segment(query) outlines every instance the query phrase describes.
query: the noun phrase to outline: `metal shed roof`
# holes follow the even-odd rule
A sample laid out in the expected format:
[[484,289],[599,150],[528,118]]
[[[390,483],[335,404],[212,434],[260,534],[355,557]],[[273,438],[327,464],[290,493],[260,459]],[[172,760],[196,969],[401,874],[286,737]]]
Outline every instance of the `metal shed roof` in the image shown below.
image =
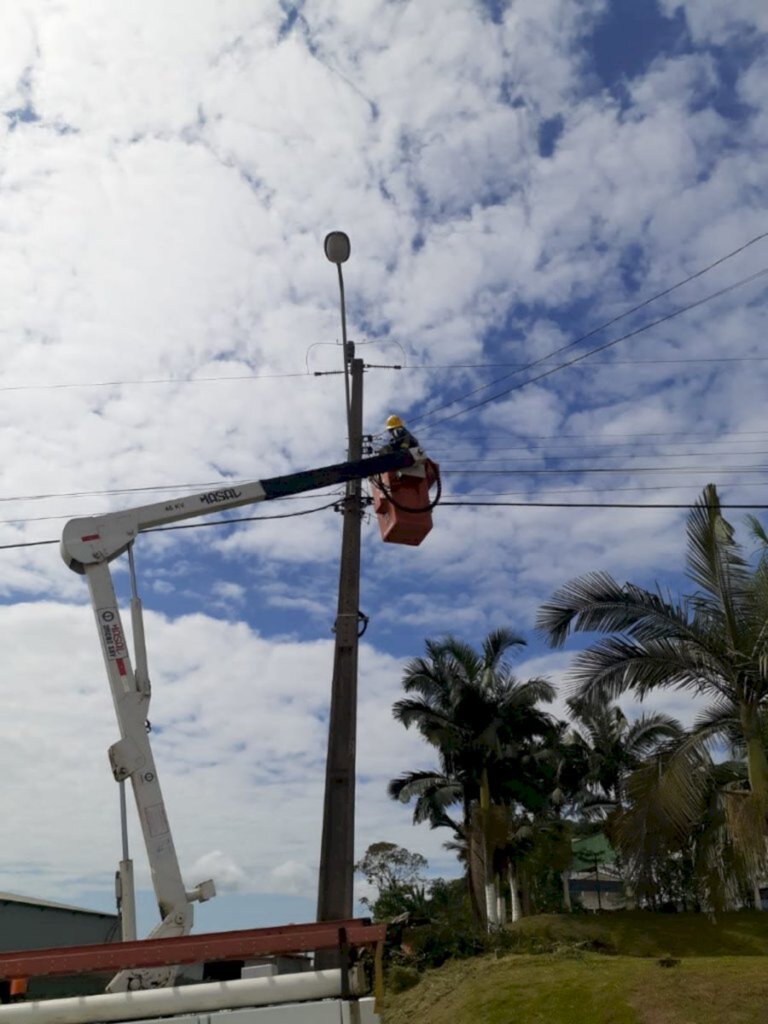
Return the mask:
[[22,904],[42,908],[77,913],[106,918],[115,918],[116,914],[44,900],[37,898],[8,893],[4,892],[0,892],[0,903],[7,902],[5,903]]

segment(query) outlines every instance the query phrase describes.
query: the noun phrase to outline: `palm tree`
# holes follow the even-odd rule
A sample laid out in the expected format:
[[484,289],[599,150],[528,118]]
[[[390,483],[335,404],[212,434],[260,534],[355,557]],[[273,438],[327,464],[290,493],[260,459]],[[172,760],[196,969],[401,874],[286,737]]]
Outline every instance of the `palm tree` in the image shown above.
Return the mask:
[[684,730],[678,721],[662,713],[650,713],[630,722],[618,705],[573,699],[567,702],[573,720],[569,740],[584,752],[585,767],[583,799],[588,806],[608,808],[622,805],[623,782],[629,772],[637,768],[665,740],[682,738]]
[[731,825],[734,809],[745,796],[746,769],[743,761],[713,762],[705,744],[690,735],[662,744],[625,778],[626,805],[612,813],[609,829],[612,841],[622,856],[625,867],[634,884],[636,896],[656,907],[663,875],[676,867],[687,879],[686,887],[698,904],[704,903],[716,910],[730,902],[754,880],[755,864],[747,845],[737,843]]
[[[689,514],[687,528],[687,574],[696,590],[678,600],[627,582],[621,586],[606,572],[592,572],[565,585],[540,609],[536,624],[554,646],[562,646],[571,631],[599,631],[610,635],[577,654],[571,672],[578,700],[610,702],[629,690],[641,699],[657,688],[684,689],[710,702],[694,727],[693,741],[725,740],[744,749],[749,790],[731,801],[731,826],[736,828],[745,849],[749,845],[752,857],[763,861],[766,812],[768,808],[768,760],[765,737],[768,686],[768,546],[755,567],[749,564],[735,538],[733,527],[723,516],[716,487],[709,484]],[[768,537],[754,520],[751,528],[765,546]],[[695,798],[680,790],[679,800]]]
[[[434,827],[447,824],[468,847],[468,875],[476,912],[481,904],[478,897],[484,889],[486,919],[490,926],[497,921],[497,886],[493,871],[493,855],[499,840],[500,807],[504,799],[531,797],[536,786],[522,763],[526,747],[533,737],[549,734],[553,721],[536,705],[553,700],[554,688],[545,680],[516,681],[504,659],[508,652],[524,646],[525,640],[508,630],[492,631],[483,641],[479,652],[452,636],[426,641],[426,657],[413,659],[406,667],[402,683],[408,696],[395,703],[392,715],[408,729],[412,724],[439,753],[439,772],[408,772],[388,785],[391,797],[406,802],[416,796],[415,821],[429,821]],[[456,803],[461,804],[461,818],[458,822],[448,817],[447,808]]]

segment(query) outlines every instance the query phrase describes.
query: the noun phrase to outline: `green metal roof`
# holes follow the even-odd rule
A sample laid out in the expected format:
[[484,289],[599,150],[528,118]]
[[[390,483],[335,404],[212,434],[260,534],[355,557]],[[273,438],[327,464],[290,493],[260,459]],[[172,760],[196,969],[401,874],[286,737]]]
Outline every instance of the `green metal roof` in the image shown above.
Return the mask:
[[572,871],[585,871],[598,865],[614,863],[616,858],[614,851],[604,834],[600,833],[592,836],[574,839],[572,843],[573,860]]

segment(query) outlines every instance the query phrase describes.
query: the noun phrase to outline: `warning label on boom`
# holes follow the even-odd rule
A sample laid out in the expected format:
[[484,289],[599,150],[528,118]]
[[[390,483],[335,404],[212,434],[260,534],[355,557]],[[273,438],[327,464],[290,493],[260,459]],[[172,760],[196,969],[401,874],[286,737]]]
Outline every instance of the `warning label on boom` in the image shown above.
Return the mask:
[[107,656],[111,661],[127,657],[127,649],[123,633],[115,609],[102,609],[97,612],[104,648]]

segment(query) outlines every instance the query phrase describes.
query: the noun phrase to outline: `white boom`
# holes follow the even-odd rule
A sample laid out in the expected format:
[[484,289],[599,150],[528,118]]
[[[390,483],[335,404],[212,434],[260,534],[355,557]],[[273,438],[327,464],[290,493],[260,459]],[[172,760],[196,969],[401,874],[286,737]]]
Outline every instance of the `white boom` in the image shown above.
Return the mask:
[[[424,454],[417,448],[378,455],[374,457],[162,501],[124,511],[70,520],[63,529],[61,555],[70,568],[86,576],[121,738],[108,751],[115,780],[131,780],[161,919],[148,938],[179,936],[190,933],[193,922],[192,902],[207,900],[216,894],[213,882],[207,879],[188,892],[183,883],[146,726],[151,692],[149,679],[140,602],[136,593],[131,603],[136,666],[135,671],[127,645],[108,563],[130,549],[139,533],[175,522],[401,469],[423,474]],[[109,991],[155,988],[173,983],[176,967],[123,971],[110,982]]]
[[[342,990],[341,969],[265,978],[193,985],[151,992],[132,992],[29,1002],[0,1008],[0,1024],[103,1024],[136,1020],[147,1024],[147,1019],[166,1018],[182,1014],[195,1014],[199,1021],[237,1019],[240,1015],[232,1012],[241,1007],[253,1008],[329,999],[340,1000]],[[281,1018],[287,1024],[292,1021],[318,1022],[317,1006],[303,1008],[294,1005],[292,1014],[288,1008]],[[366,990],[360,970],[350,972],[348,988],[353,997]],[[322,1015],[325,1020],[342,1021],[338,1009],[336,1014]]]

